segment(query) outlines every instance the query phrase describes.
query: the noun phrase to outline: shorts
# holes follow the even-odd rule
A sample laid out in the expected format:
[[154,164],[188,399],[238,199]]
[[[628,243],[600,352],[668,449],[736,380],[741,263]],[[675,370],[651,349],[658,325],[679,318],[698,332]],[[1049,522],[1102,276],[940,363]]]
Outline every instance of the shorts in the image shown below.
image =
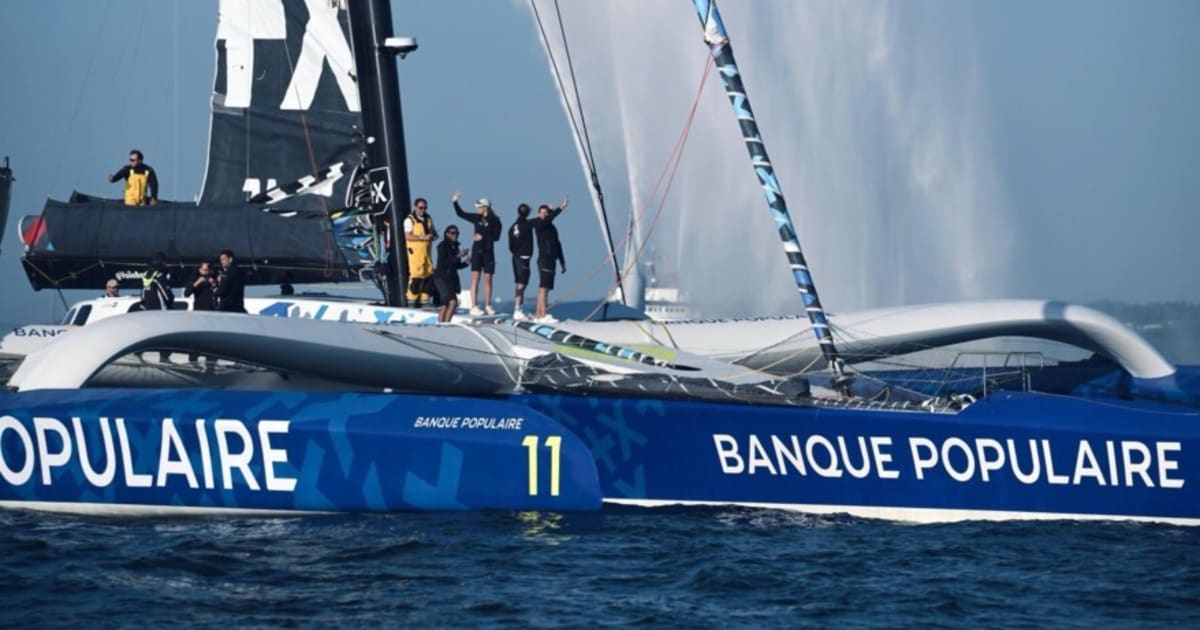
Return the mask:
[[554,290],[554,282],[556,273],[554,261],[546,262],[538,260],[539,282],[539,288],[544,288],[550,290]]
[[487,274],[494,274],[495,268],[495,261],[494,250],[490,247],[486,249],[477,247],[473,247],[471,252],[470,263],[470,268],[472,272],[482,271]]
[[445,304],[452,300],[456,299],[461,289],[460,281],[456,273],[452,276],[442,275],[436,275],[434,281],[440,304]]
[[512,258],[513,271],[516,284],[524,285],[528,285],[531,274],[531,262],[529,256],[522,256],[514,255]]

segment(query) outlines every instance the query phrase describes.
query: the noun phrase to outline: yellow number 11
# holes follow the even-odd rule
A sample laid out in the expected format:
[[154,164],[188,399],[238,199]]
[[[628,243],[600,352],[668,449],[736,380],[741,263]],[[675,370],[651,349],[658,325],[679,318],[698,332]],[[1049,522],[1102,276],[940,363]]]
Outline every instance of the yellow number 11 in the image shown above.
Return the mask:
[[[561,436],[547,436],[543,445],[550,450],[551,463],[550,482],[550,496],[559,496],[560,482]],[[536,496],[538,492],[538,436],[530,435],[524,437],[522,444],[528,450],[529,488],[529,496]]]

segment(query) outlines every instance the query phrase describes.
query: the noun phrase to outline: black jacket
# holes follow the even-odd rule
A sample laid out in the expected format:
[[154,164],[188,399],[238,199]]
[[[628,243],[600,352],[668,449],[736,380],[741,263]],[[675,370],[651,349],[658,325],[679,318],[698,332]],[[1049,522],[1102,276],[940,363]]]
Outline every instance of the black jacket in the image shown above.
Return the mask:
[[435,275],[446,277],[456,277],[458,270],[468,266],[468,262],[462,260],[459,256],[459,242],[448,239],[444,239],[437,245],[437,261],[435,269]]
[[456,214],[461,218],[472,223],[474,227],[474,233],[483,236],[480,240],[472,242],[472,248],[487,251],[492,250],[495,242],[499,240],[502,230],[501,220],[491,211],[486,218],[481,213],[469,213],[463,210],[456,200],[453,205]]
[[135,166],[125,165],[110,176],[110,182],[114,182],[128,178],[131,171],[138,174],[147,173],[147,199],[158,199],[158,182],[156,173],[153,168],[148,165],[142,163]]
[[211,311],[216,310],[217,304],[215,293],[211,283],[206,280],[197,287],[194,282],[201,277],[197,274],[184,288],[184,297],[193,296],[193,310],[198,311]]
[[232,312],[245,313],[244,300],[244,279],[241,272],[236,263],[232,263],[229,267],[220,269],[215,295],[217,302],[217,310],[225,312]]
[[168,274],[165,269],[148,267],[144,273],[142,279],[143,288],[141,295],[141,305],[144,310],[168,310],[173,303],[174,296],[169,284]]
[[534,249],[534,240],[532,220],[527,218],[518,218],[512,225],[508,231],[508,247],[510,252],[516,256],[532,256]]
[[554,219],[562,212],[562,208],[555,208],[550,210],[549,216],[544,219],[538,217],[529,221],[533,228],[536,237],[539,261],[548,261],[551,265],[556,261],[566,262],[559,239],[557,229],[553,224]]

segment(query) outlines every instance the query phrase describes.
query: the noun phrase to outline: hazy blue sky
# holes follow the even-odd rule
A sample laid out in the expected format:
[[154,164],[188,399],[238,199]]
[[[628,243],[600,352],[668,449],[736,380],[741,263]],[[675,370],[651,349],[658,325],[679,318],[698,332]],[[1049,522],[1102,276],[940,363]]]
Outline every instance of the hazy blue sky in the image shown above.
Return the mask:
[[[903,286],[919,286],[932,265],[957,266],[976,250],[975,266],[1003,270],[1005,281],[970,293],[982,297],[1051,297],[1068,299],[1199,300],[1200,166],[1200,3],[1192,1],[900,2],[893,4],[726,0],[722,8],[749,81],[771,152],[784,157],[780,172],[786,192],[803,200],[813,168],[786,158],[791,137],[783,117],[813,110],[823,91],[780,89],[807,81],[802,75],[771,76],[773,65],[755,60],[794,56],[796,30],[772,17],[806,12],[835,22],[860,11],[869,25],[879,14],[897,49],[935,34],[939,46],[886,76],[864,73],[860,81],[889,83],[882,99],[930,84],[924,73],[944,76],[937,89],[907,107],[967,102],[973,133],[960,135],[958,166],[985,164],[986,190],[1008,229],[1001,255],[966,247],[941,260],[904,255],[887,264]],[[215,2],[196,0],[50,0],[6,3],[0,27],[0,57],[6,61],[0,100],[0,155],[11,155],[17,180],[0,262],[0,321],[47,320],[58,298],[31,292],[20,268],[16,219],[37,212],[46,197],[64,198],[74,189],[117,197],[120,188],[103,180],[137,146],[158,171],[163,198],[189,199],[198,193],[203,171],[214,54]],[[428,197],[440,226],[450,222],[449,196],[460,187],[468,198],[489,196],[507,221],[519,201],[553,201],[568,193],[575,202],[560,224],[571,265],[558,294],[597,294],[606,289],[607,273],[578,285],[604,258],[570,133],[526,2],[425,0],[393,2],[397,33],[417,36],[421,49],[401,64],[401,84],[413,194]],[[580,2],[562,2],[574,46],[621,50],[620,35],[680,29],[700,35],[687,0],[643,0],[593,4],[613,16],[658,14],[641,8],[680,3],[679,19],[632,28],[591,29]],[[661,66],[650,58],[618,66],[633,83],[687,92],[659,97],[690,102],[694,69]],[[964,297],[958,286],[935,290],[856,294],[828,288],[841,303],[825,302],[833,310],[878,305],[882,302]],[[804,242],[820,282],[830,264],[853,267],[861,244],[843,236],[836,243]],[[923,157],[919,152],[872,151],[870,143],[841,148],[866,169],[884,169]],[[945,233],[937,221],[921,220],[905,229],[944,242],[963,238],[962,229],[986,240],[990,223],[958,223]],[[767,284],[737,283],[752,294],[790,282],[781,255],[774,249],[755,277],[771,278]],[[641,191],[612,170],[603,171],[618,218]],[[861,195],[834,187],[820,198],[836,209],[843,194],[861,204]],[[943,133],[933,124],[898,130],[906,137]],[[589,81],[614,70],[582,67],[585,106]],[[886,126],[903,118],[850,119],[847,125]],[[881,186],[873,203],[886,218],[889,186]],[[501,263],[497,291],[507,297],[512,281]],[[752,237],[753,247],[777,247],[770,232]],[[709,85],[708,105],[725,108],[723,94]],[[641,166],[641,180],[652,181],[661,162]],[[748,165],[724,176],[754,183]],[[623,162],[625,154],[610,150],[600,164]],[[759,198],[740,211],[766,215]],[[742,159],[744,150],[735,138],[727,152]],[[710,124],[734,130],[732,119],[714,118]],[[683,115],[669,110],[670,136]],[[68,292],[68,302],[91,295]]]

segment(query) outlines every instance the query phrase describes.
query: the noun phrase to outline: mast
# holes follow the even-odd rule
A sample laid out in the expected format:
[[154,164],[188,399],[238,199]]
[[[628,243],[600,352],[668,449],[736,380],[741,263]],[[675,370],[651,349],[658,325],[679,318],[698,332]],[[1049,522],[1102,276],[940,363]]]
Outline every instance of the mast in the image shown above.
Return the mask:
[[9,164],[9,158],[5,155],[0,171],[0,246],[4,244],[3,237],[7,222],[11,189],[11,184],[13,180],[12,171]]
[[709,47],[738,121],[756,175],[761,185],[784,248],[792,273],[823,355],[835,374],[835,382],[846,390],[850,381],[843,373],[843,363],[836,348],[825,312],[821,304],[780,187],[760,133],[734,57],[733,52],[716,4],[716,0],[692,0],[705,32],[704,38]]
[[413,39],[393,38],[391,9],[389,0],[348,0],[352,40],[355,53],[359,92],[367,143],[365,148],[367,159],[373,170],[384,169],[386,186],[380,195],[373,195],[373,201],[386,205],[388,263],[384,270],[384,292],[387,305],[407,306],[406,291],[408,272],[402,224],[411,206],[401,109],[396,54],[403,56],[417,47]]

